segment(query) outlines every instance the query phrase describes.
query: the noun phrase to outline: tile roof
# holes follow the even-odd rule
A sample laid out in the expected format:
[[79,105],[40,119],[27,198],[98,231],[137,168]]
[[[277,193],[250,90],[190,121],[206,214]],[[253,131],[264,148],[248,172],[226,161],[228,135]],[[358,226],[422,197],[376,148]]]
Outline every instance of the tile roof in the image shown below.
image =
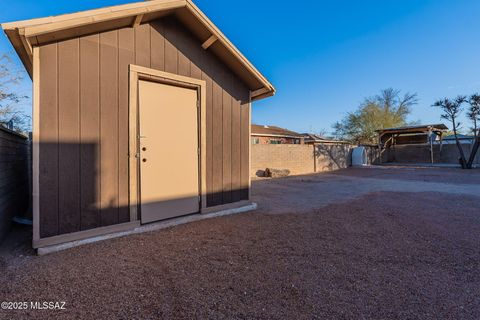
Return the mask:
[[260,125],[252,124],[251,127],[251,134],[253,135],[266,136],[274,136],[289,137],[300,138],[303,136],[302,135],[296,132],[290,130],[275,126]]

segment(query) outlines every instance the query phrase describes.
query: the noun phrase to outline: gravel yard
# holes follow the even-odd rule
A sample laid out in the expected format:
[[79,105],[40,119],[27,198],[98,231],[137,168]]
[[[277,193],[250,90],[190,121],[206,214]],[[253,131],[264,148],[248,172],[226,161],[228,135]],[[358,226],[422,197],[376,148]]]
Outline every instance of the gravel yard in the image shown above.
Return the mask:
[[259,203],[258,211],[196,222],[159,231],[101,242],[45,256],[34,256],[25,243],[2,250],[0,257],[0,301],[65,301],[67,310],[61,311],[0,311],[0,319],[22,318],[169,319],[252,319],[480,319],[480,172],[453,169],[369,168],[343,170],[338,172],[253,182],[253,200]]

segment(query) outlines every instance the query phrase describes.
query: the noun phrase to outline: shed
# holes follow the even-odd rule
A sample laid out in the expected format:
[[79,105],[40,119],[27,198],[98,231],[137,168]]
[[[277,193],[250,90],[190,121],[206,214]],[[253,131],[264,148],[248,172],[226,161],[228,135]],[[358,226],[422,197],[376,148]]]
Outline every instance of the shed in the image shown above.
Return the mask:
[[276,91],[269,82],[190,0],[158,0],[129,4],[51,17],[1,24],[33,81],[33,247],[38,248],[134,229],[142,224],[192,214],[197,214],[244,206],[249,203],[249,189],[251,102],[273,95]]

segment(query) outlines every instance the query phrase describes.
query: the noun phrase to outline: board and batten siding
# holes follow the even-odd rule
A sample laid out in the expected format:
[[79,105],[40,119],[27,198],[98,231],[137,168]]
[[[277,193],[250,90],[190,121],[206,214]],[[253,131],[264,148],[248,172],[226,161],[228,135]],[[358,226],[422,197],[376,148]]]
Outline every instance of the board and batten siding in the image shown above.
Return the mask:
[[[125,28],[42,45],[39,50],[40,71],[39,86],[40,93],[39,146],[39,185],[40,237],[42,238],[122,223],[129,221],[128,156],[128,123],[129,65],[134,64],[206,81],[207,175],[207,207],[248,199],[249,177],[249,145],[250,105],[249,88],[209,51],[202,49],[201,43],[173,17],[167,17],[132,28]],[[165,168],[165,170],[182,170],[182,168]],[[175,137],[171,136],[171,143],[175,143]]]

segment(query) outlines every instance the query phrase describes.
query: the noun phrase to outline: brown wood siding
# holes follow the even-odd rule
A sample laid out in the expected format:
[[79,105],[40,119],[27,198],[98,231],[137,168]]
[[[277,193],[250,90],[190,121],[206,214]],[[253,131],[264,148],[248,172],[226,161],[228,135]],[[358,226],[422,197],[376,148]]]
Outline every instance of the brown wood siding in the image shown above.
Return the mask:
[[159,70],[165,70],[165,48],[164,31],[164,26],[162,23],[158,23],[155,21],[151,23],[150,38],[151,36],[150,42],[151,46],[150,47],[151,51],[150,55],[151,59],[151,68]]
[[[250,170],[249,166],[250,160],[250,128],[251,124],[250,113],[250,102],[243,102],[240,107],[241,113],[240,117],[241,135],[240,150],[241,156],[240,191],[240,196],[242,200],[249,198],[249,180]],[[244,101],[248,101],[248,93],[241,99]],[[244,138],[248,136],[248,139]]]
[[118,218],[119,207],[118,198],[118,176],[119,176],[118,163],[118,101],[118,31],[111,31],[100,34],[100,120],[100,160],[101,171],[100,178],[100,198],[101,220],[101,226],[106,226],[119,223]]
[[206,73],[202,71],[202,78],[206,83],[206,123],[207,135],[206,139],[207,143],[206,149],[206,176],[207,190],[209,191],[207,195],[207,203],[209,206],[214,204],[213,182],[213,171],[214,173],[213,161],[214,157],[213,156],[213,81],[211,77]]
[[58,75],[57,70],[58,66],[57,43],[42,46],[40,50],[40,103],[41,109],[39,123],[39,182],[41,189],[39,192],[40,200],[39,207],[40,215],[39,219],[40,225],[40,237],[46,237],[53,236],[59,234],[58,223],[58,207],[59,191],[58,184],[59,162],[59,156],[58,149],[59,145],[58,128],[58,105],[57,101],[58,93]]
[[144,24],[135,28],[135,37],[134,41],[135,45],[135,64],[145,67],[151,67],[151,58],[152,54],[151,49],[151,33],[150,35],[151,28],[149,24]]
[[213,194],[212,205],[220,205],[223,201],[222,189],[223,181],[223,163],[222,159],[223,153],[223,127],[222,123],[223,117],[223,112],[222,105],[223,99],[221,86],[214,80],[213,83],[212,120],[212,132],[213,164],[212,190]]
[[128,127],[129,117],[129,65],[135,63],[135,37],[133,28],[119,30],[118,39],[119,52],[118,56],[119,70],[119,84],[118,82],[119,94],[118,134],[119,148],[119,183],[118,187],[119,199],[119,222],[128,222],[130,219],[129,204],[129,176],[128,145],[129,141],[128,136],[128,131],[124,127]]
[[[231,172],[232,186],[231,184],[232,192],[232,202],[240,201],[242,198],[242,194],[240,190],[241,184],[241,151],[239,146],[241,146],[241,108],[241,102],[236,99],[232,99],[231,130],[232,134],[231,139]],[[239,91],[235,85],[233,82],[233,86],[237,92]]]
[[74,232],[80,229],[80,172],[80,110],[79,99],[80,95],[79,84],[79,39],[72,39],[58,43],[58,134],[61,139],[58,146],[58,153],[59,159],[58,168],[58,191],[59,195],[58,208],[59,233],[61,234]]
[[133,28],[126,28],[46,45],[40,48],[40,230],[41,238],[129,221],[128,202],[128,65],[133,63],[142,66],[204,80],[207,84],[206,109],[207,207],[248,199],[249,143],[249,92],[246,86],[211,53],[201,48],[201,42],[195,38],[174,18],[168,17]]
[[81,230],[86,230],[100,225],[100,216],[99,207],[97,202],[100,197],[100,179],[96,178],[100,170],[100,157],[99,150],[100,128],[100,110],[99,61],[100,49],[99,34],[80,38],[80,144],[80,171],[81,219]]
[[[228,203],[232,202],[232,130],[232,99],[230,93],[223,89],[223,96],[222,103],[223,107],[222,122],[223,127],[222,130],[222,146],[223,156],[222,154],[223,164],[222,166],[223,170],[222,174],[223,188],[222,186],[223,203]],[[230,85],[233,80],[228,73],[224,73],[224,77],[223,80],[226,86],[230,87]]]

